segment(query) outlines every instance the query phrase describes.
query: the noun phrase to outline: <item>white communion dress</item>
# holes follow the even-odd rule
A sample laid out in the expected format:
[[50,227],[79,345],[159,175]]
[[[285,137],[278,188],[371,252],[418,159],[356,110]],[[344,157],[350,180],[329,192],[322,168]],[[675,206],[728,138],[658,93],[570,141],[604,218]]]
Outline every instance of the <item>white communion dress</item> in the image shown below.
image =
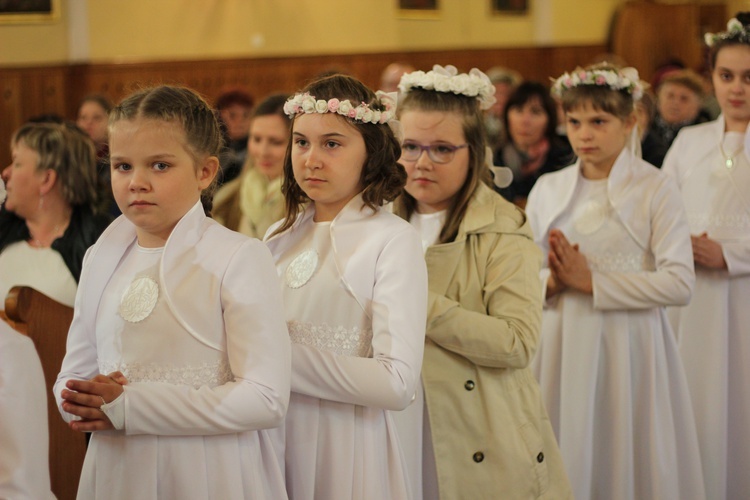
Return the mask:
[[[293,500],[409,499],[409,480],[391,411],[404,409],[412,400],[419,380],[426,313],[426,272],[418,236],[408,224],[392,214],[379,211],[369,217],[356,209],[362,198],[356,197],[333,222],[313,222],[310,208],[288,233],[277,235],[269,241],[281,279],[289,334],[292,342],[292,394],[284,428],[287,492]],[[370,278],[352,281],[350,272]],[[354,262],[364,255],[364,261]]]
[[[747,470],[750,463],[750,157],[750,131],[724,133],[724,120],[721,116],[717,121],[682,129],[666,157],[663,169],[677,180],[686,209],[691,234],[697,236],[704,233],[721,244],[727,269],[710,269],[696,265],[696,285],[690,305],[668,309],[686,371],[696,418],[708,498],[740,499],[750,497],[750,475]],[[726,156],[734,157],[729,164]]]
[[[288,398],[289,347],[275,272],[267,249],[260,242],[232,233],[204,216],[200,204],[181,220],[164,248],[144,249],[133,240],[118,255],[114,250],[119,239],[128,240],[128,221],[119,218],[87,255],[65,359],[55,389],[59,405],[61,389],[69,378],[85,379],[119,370],[129,381],[120,397],[103,408],[117,430],[94,432],[88,448],[79,485],[78,499],[150,499],[163,498],[286,499],[281,452],[265,429],[280,424]],[[111,273],[106,272],[108,260],[114,266]],[[97,301],[89,302],[101,286]]]
[[[683,367],[663,306],[687,302],[694,277],[687,224],[675,184],[658,170],[625,150],[619,155],[607,180],[587,180],[580,174],[580,164],[541,177],[533,189],[526,208],[538,244],[547,256],[549,231],[554,228],[561,230],[571,244],[578,244],[592,273],[593,296],[567,289],[547,301],[543,312],[540,344],[532,365],[541,387],[548,413],[557,438],[576,499],[705,499],[695,425]],[[545,285],[549,271],[546,260],[542,275]]]

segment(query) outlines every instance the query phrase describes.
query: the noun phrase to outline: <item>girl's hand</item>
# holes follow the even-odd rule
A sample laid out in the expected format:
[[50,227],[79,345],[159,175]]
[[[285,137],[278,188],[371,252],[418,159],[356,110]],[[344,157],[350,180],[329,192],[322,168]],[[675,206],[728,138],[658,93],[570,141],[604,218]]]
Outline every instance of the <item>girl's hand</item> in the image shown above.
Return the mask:
[[691,240],[694,259],[695,264],[708,268],[715,269],[727,269],[727,265],[723,255],[721,244],[715,240],[709,238],[705,232],[698,236],[691,235]]
[[565,290],[566,285],[562,283],[556,273],[552,270],[550,264],[550,269],[551,271],[547,281],[546,292],[546,298],[549,299]]
[[549,240],[549,245],[551,250],[549,254],[549,265],[552,272],[560,282],[564,285],[584,293],[589,294],[593,294],[592,276],[585,257],[579,250],[579,246],[570,244],[564,235],[560,230],[554,229],[550,231]]
[[122,394],[123,390],[122,385],[128,384],[125,378],[119,371],[107,376],[99,374],[89,381],[77,380],[71,380],[66,383],[67,389],[63,390],[61,396],[65,400],[62,405],[64,411],[82,418],[69,424],[75,431],[88,432],[99,430],[110,430],[115,428],[109,419],[100,408],[103,404],[112,402]]

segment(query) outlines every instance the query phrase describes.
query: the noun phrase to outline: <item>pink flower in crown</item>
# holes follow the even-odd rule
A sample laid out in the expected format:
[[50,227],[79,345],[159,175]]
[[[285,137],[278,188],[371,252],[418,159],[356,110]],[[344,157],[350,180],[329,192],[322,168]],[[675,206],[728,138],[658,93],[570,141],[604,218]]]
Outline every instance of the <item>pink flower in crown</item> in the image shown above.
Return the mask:
[[328,110],[333,113],[335,113],[339,110],[340,102],[337,98],[333,98],[328,101]]
[[607,80],[605,76],[603,75],[598,75],[597,77],[596,75],[595,83],[598,85],[605,85],[607,82]]
[[356,118],[357,111],[356,108],[351,108],[347,114],[348,117],[351,118]]
[[572,87],[574,83],[572,77],[568,76],[564,81],[563,84],[565,87],[570,88]]
[[586,72],[584,71],[580,71],[578,75],[581,81],[585,81],[587,77]]

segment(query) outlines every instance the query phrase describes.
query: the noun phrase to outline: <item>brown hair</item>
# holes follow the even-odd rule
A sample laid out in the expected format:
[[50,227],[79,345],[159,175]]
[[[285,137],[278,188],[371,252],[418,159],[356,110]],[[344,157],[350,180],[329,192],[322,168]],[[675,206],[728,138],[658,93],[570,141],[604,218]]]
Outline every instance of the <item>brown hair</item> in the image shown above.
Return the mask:
[[[110,129],[117,121],[140,118],[160,120],[180,125],[186,134],[186,144],[196,162],[205,157],[218,157],[223,145],[223,140],[218,121],[214,112],[206,101],[193,90],[183,87],[165,85],[137,91],[126,98],[111,111],[109,118]],[[208,216],[212,207],[212,199],[218,180],[217,175],[210,186],[201,192],[201,201]]]
[[11,142],[13,146],[21,143],[38,154],[37,171],[52,170],[56,172],[63,198],[72,206],[88,206],[95,209],[97,199],[96,182],[96,151],[93,141],[82,131],[73,124],[67,123],[28,123],[20,127],[13,135]]
[[[563,109],[566,113],[588,103],[595,109],[614,115],[622,120],[626,120],[634,111],[634,100],[631,94],[625,89],[617,90],[605,85],[595,85],[579,85],[562,91],[561,100]],[[601,70],[608,71],[616,71],[620,69],[607,63],[586,66],[585,71]]]
[[[363,138],[366,150],[366,159],[362,169],[360,184],[363,188],[362,199],[367,206],[373,209],[395,199],[401,192],[406,181],[406,171],[398,162],[401,152],[400,144],[387,124],[363,123],[340,115],[336,115],[358,131]],[[384,106],[373,92],[358,80],[349,76],[337,74],[319,79],[308,84],[301,92],[308,93],[317,99],[328,100],[334,98],[341,100],[347,99],[354,103],[368,103],[371,109],[386,110]],[[294,179],[291,155],[293,141],[289,141],[283,171],[282,192],[285,196],[286,210],[284,221],[273,234],[281,233],[293,225],[303,205],[311,200]]]
[[[441,230],[439,242],[443,243],[453,241],[457,235],[460,226],[471,199],[481,182],[492,184],[491,172],[486,164],[486,145],[484,123],[477,99],[457,94],[414,88],[404,97],[398,109],[399,115],[409,110],[434,111],[460,114],[463,118],[463,131],[469,152],[469,166],[466,180],[454,197],[448,210],[446,220]],[[395,203],[394,212],[408,220],[416,210],[417,201],[405,190]]]

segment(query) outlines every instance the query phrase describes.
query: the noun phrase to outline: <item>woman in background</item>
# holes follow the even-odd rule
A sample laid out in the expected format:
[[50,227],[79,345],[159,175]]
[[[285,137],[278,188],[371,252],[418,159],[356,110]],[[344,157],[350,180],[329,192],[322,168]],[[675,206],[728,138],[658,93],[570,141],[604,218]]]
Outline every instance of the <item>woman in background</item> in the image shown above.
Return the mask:
[[555,171],[569,164],[572,160],[572,151],[567,140],[556,133],[557,117],[557,107],[548,90],[542,83],[528,81],[520,84],[510,96],[506,105],[503,117],[507,140],[502,148],[495,152],[494,164],[506,166],[513,171],[513,181],[509,186],[498,191],[508,200],[523,208],[530,191],[537,179],[544,173]]
[[276,94],[268,97],[258,104],[252,115],[248,143],[249,159],[240,177],[222,186],[216,194],[212,214],[216,220],[231,229],[256,238],[262,238],[270,225],[284,216],[284,198],[281,192],[284,160],[288,144],[291,121],[284,113],[283,108],[288,96],[284,94]]
[[94,144],[81,130],[71,124],[29,123],[18,129],[11,140],[12,162],[2,173],[7,189],[7,198],[0,213],[0,296],[4,297],[14,285],[31,286],[55,300],[69,306],[73,305],[84,254],[90,245],[94,243],[109,222],[107,217],[97,214],[96,163]]

